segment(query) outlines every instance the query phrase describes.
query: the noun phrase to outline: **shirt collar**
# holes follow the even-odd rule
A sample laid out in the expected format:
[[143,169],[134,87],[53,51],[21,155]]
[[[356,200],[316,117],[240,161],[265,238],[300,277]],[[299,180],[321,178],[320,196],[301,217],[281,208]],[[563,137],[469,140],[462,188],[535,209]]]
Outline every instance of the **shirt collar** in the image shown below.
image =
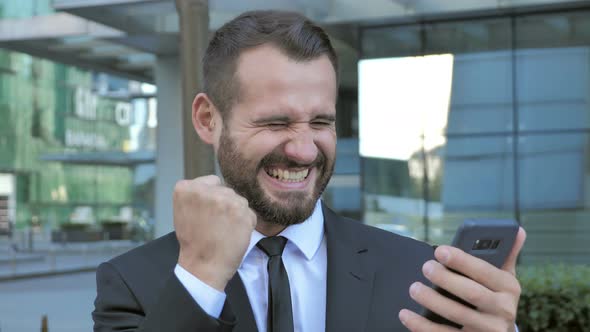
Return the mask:
[[[311,216],[303,222],[298,224],[288,226],[280,233],[277,235],[286,237],[289,241],[287,244],[291,243],[297,247],[305,256],[307,260],[311,260],[319,248],[324,234],[324,218],[322,210],[321,200],[318,200]],[[245,259],[260,240],[266,236],[255,230],[252,233],[249,245],[245,253],[244,258]]]

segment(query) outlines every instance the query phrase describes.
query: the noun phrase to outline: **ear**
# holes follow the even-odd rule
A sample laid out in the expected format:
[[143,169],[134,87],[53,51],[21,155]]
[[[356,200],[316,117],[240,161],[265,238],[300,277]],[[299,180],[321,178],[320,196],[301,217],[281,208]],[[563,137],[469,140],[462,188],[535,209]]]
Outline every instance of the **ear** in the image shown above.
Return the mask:
[[208,144],[214,144],[218,135],[217,134],[221,125],[221,118],[217,109],[205,93],[198,93],[195,98],[192,105],[192,120],[194,128],[201,140]]

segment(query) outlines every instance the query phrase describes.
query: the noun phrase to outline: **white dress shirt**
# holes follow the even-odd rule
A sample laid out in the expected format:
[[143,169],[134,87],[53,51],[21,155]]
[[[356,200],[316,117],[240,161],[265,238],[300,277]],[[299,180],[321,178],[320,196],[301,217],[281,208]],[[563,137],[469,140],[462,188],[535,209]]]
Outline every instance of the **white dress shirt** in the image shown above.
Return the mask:
[[[289,226],[278,235],[288,238],[282,257],[289,279],[292,303],[294,328],[295,332],[320,331],[325,331],[326,291],[327,263],[327,250],[324,232],[324,219],[320,200],[319,199],[311,216],[307,220],[300,224]],[[265,236],[255,230],[251,236],[250,242],[238,271],[247,292],[259,332],[267,332],[268,288],[267,255],[255,246]],[[180,281],[203,310],[213,317],[218,318],[225,302],[226,294],[218,291],[204,283],[177,264],[174,271]]]

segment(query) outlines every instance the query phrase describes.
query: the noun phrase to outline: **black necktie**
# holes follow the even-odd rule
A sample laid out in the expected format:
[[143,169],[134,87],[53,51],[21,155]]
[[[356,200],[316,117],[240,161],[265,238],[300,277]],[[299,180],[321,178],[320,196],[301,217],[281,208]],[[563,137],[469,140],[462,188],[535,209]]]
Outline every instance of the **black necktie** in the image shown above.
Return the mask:
[[279,236],[262,238],[256,245],[270,257],[267,266],[269,278],[269,296],[268,317],[267,321],[268,325],[268,332],[294,332],[291,299],[289,282],[287,272],[284,266],[281,256],[287,240],[286,238]]

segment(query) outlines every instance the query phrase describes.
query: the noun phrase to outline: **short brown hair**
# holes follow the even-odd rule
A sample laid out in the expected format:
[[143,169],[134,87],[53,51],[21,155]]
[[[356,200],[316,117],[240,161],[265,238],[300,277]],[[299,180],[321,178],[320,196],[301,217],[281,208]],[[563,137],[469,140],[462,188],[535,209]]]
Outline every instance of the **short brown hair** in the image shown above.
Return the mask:
[[244,13],[225,24],[217,30],[210,41],[203,59],[204,91],[209,97],[224,117],[238,98],[239,86],[235,76],[237,59],[243,50],[269,43],[276,47],[289,57],[297,61],[307,61],[315,59],[325,54],[330,59],[337,76],[338,70],[337,57],[326,32],[303,15],[293,12],[265,10],[266,11],[252,11]]

